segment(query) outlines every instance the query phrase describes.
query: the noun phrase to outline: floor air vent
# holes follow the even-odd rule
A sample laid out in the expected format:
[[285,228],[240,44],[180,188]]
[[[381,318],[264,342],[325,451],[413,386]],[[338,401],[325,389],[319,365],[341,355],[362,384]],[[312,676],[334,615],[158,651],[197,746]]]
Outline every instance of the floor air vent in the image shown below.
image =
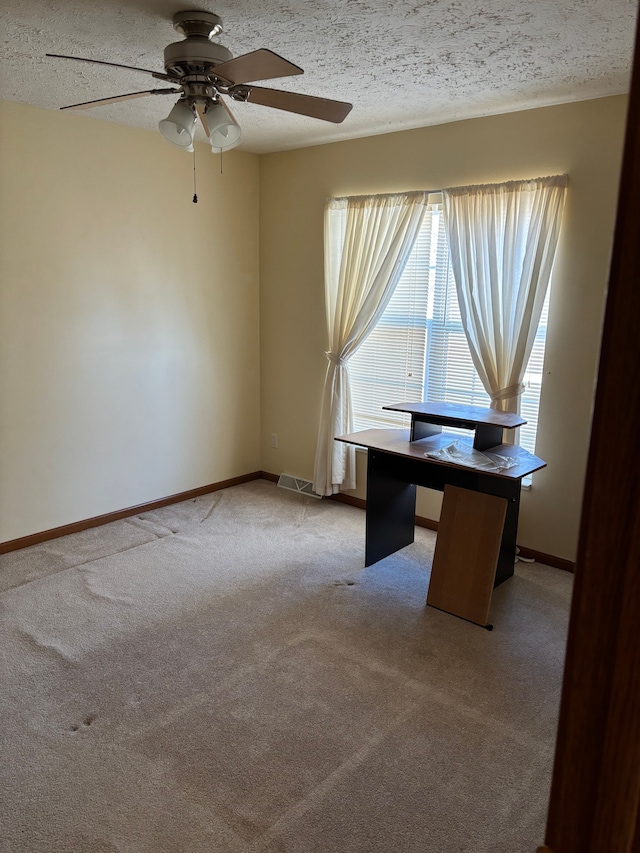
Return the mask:
[[311,481],[299,478],[286,474],[280,474],[277,485],[282,488],[307,495],[317,498],[321,498],[321,496],[313,491],[313,485]]

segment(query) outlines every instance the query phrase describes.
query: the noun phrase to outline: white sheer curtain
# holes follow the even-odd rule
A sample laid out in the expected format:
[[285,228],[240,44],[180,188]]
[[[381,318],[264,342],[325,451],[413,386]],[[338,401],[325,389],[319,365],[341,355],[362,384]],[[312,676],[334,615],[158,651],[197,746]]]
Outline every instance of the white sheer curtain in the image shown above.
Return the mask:
[[537,330],[554,259],[568,179],[564,175],[501,184],[452,188],[443,191],[445,221],[462,322],[474,364],[491,400],[491,408],[501,411],[518,412],[523,378]]
[[334,436],[352,432],[352,412],[347,362],[375,326],[389,301],[415,242],[427,205],[428,194],[423,192],[412,193],[330,199],[325,209],[325,299],[329,345],[328,360],[316,453],[313,488],[318,494],[327,495],[355,487],[355,455],[353,447],[334,441]]

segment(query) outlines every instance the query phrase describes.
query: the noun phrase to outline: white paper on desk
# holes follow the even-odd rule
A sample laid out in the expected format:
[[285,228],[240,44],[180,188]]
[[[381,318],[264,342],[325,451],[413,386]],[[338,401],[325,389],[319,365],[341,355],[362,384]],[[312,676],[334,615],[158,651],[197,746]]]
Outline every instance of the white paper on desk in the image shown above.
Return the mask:
[[489,472],[496,472],[518,466],[518,459],[497,454],[481,452],[476,450],[464,442],[456,440],[450,444],[437,450],[427,451],[424,455],[430,459],[462,465]]

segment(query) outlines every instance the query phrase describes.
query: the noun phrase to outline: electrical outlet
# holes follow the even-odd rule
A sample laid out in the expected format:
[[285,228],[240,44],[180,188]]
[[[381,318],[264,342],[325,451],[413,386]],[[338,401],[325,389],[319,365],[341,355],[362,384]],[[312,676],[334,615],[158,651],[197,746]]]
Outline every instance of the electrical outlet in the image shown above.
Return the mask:
[[270,437],[270,446],[277,449],[278,447],[278,438],[277,434],[271,434]]

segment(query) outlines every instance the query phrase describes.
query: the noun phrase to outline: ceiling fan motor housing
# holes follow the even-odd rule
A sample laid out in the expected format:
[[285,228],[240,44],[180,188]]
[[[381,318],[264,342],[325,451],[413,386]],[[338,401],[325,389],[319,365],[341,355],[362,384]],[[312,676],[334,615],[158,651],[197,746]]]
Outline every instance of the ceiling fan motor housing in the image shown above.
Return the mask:
[[190,11],[183,11],[175,13],[173,17],[173,25],[175,30],[186,37],[194,35],[200,36],[211,39],[220,34],[223,28],[221,18],[215,14],[200,10],[192,10]]
[[232,53],[222,45],[214,43],[210,40],[222,31],[222,21],[216,14],[199,11],[177,12],[173,19],[174,28],[186,37],[183,41],[170,44],[164,49],[164,64],[167,73],[181,75],[202,71],[233,59]]

